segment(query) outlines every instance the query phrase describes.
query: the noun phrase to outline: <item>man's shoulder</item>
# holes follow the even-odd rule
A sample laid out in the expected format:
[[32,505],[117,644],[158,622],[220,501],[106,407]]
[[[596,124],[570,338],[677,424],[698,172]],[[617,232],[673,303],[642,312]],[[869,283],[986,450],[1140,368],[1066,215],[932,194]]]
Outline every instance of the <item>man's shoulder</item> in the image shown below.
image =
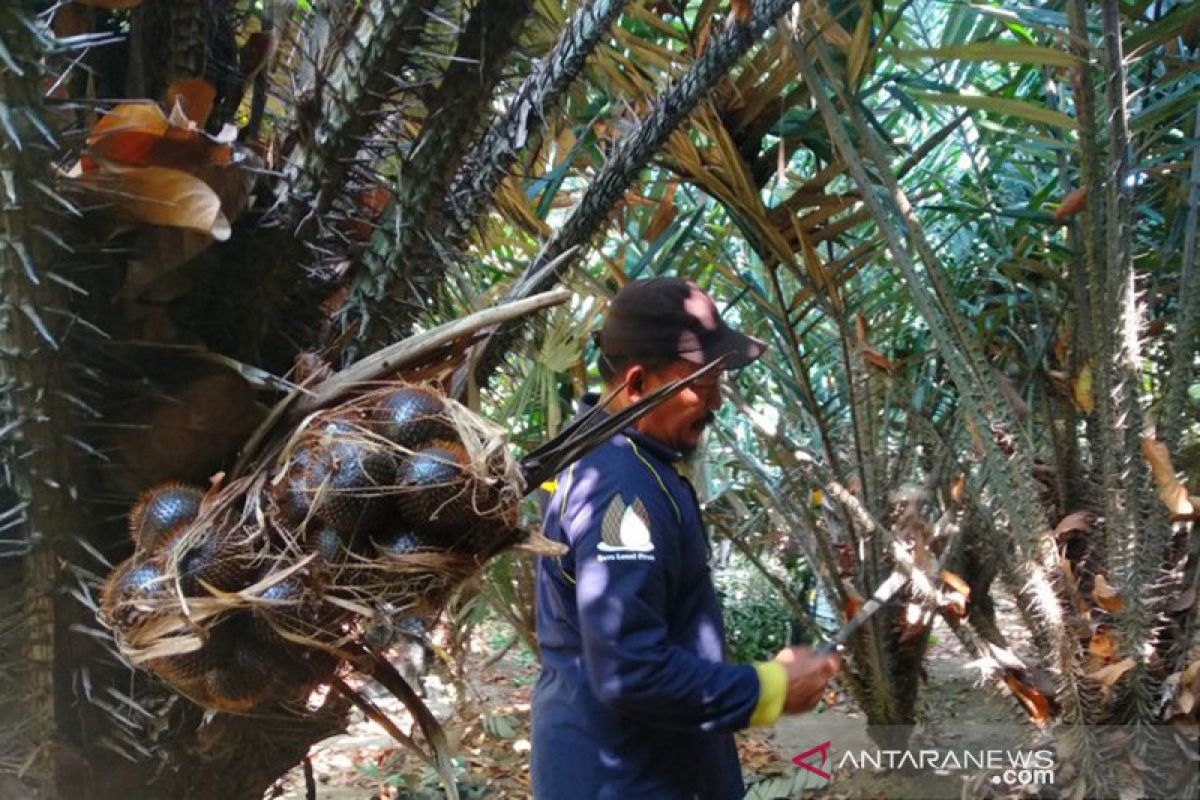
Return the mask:
[[592,515],[615,499],[631,507],[637,507],[653,518],[667,513],[675,520],[679,519],[678,504],[671,488],[676,477],[671,469],[640,449],[635,442],[619,434],[593,450],[576,462],[559,476],[559,486],[566,490],[564,510],[571,508]]

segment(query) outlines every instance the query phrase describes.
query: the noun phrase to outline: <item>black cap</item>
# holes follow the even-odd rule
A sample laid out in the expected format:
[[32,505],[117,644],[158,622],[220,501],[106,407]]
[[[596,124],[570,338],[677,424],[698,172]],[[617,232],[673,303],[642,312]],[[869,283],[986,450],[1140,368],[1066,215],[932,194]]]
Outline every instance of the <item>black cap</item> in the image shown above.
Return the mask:
[[732,329],[721,318],[711,297],[692,282],[672,277],[661,277],[647,280],[630,282],[619,291],[610,304],[599,338],[600,350],[608,357],[675,356],[704,365],[726,355],[725,369],[739,369],[756,360],[765,349],[765,343]]

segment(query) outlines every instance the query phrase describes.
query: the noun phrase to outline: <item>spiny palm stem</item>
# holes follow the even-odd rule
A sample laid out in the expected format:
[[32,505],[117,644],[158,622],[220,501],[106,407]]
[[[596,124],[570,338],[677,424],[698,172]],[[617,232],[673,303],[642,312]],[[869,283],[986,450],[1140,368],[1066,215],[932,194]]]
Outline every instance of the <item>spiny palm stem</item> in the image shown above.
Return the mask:
[[[1017,595],[1018,603],[1027,605],[1033,636],[1043,650],[1056,653],[1065,680],[1075,680],[1076,645],[1073,632],[1064,630],[1065,619],[1056,584],[1058,553],[1046,522],[1029,485],[1030,461],[1014,443],[1011,455],[1002,451],[997,439],[1007,439],[1014,428],[1010,415],[994,399],[1000,395],[976,342],[967,335],[965,326],[937,262],[906,197],[888,167],[869,127],[857,123],[857,130],[885,186],[878,188],[843,126],[842,118],[830,100],[797,25],[790,40],[792,54],[812,92],[827,128],[856,182],[908,285],[911,297],[925,319],[958,387],[969,416],[977,427],[985,456],[998,485],[998,503],[1021,558],[1026,582]],[[890,196],[892,207],[924,264],[924,275],[919,275],[880,195]],[[816,32],[805,36],[820,55],[823,47]],[[1082,720],[1083,708],[1068,708],[1069,717]],[[846,102],[852,122],[856,122],[856,107]]]
[[1158,683],[1144,663],[1156,643],[1161,604],[1158,583],[1170,535],[1169,525],[1154,498],[1148,466],[1140,453],[1144,420],[1139,389],[1141,380],[1140,319],[1135,275],[1128,243],[1132,221],[1132,187],[1128,179],[1132,163],[1127,111],[1126,80],[1118,0],[1104,0],[1102,7],[1103,34],[1106,57],[1110,159],[1112,167],[1107,188],[1106,252],[1109,283],[1105,297],[1110,295],[1117,306],[1109,309],[1117,327],[1109,333],[1112,343],[1108,374],[1114,414],[1112,422],[1116,447],[1105,466],[1116,469],[1105,495],[1106,524],[1114,528],[1109,539],[1118,549],[1108,553],[1124,591],[1124,610],[1116,617],[1123,651],[1134,655],[1138,662],[1125,686],[1124,715],[1128,721],[1151,723],[1157,718]]
[[[574,247],[588,244],[608,221],[617,203],[645,166],[661,149],[673,131],[687,118],[700,101],[761,37],[794,0],[754,0],[752,20],[745,24],[727,24],[710,38],[709,44],[680,80],[658,97],[650,111],[639,123],[635,130],[620,140],[570,216],[505,295],[508,300],[525,297],[552,287],[562,279],[582,253],[583,249],[554,269],[545,269],[556,257]],[[485,386],[520,330],[505,327],[474,349],[469,362],[455,375],[454,392],[462,396],[471,377],[477,386]]]
[[447,226],[442,211],[448,185],[485,113],[494,90],[509,64],[509,58],[532,8],[532,0],[482,0],[472,11],[458,41],[456,52],[427,104],[430,111],[410,152],[401,167],[391,201],[385,209],[351,288],[350,302],[364,317],[362,345],[368,352],[404,337],[410,329],[417,309],[444,278],[449,259],[444,255],[449,245],[440,232]]
[[335,29],[330,38],[339,45],[309,56],[317,61],[313,86],[296,102],[293,126],[285,140],[292,144],[285,153],[286,165],[278,191],[283,223],[289,230],[299,227],[311,239],[319,230],[318,218],[331,206],[346,176],[350,162],[362,146],[361,140],[373,125],[375,113],[393,94],[398,77],[403,74],[424,29],[426,12],[436,5],[437,0],[376,0],[345,7],[346,16],[331,20]]
[[522,83],[505,112],[493,121],[484,135],[471,149],[453,180],[446,201],[446,217],[453,226],[452,241],[460,242],[471,232],[490,205],[501,180],[508,174],[520,153],[536,150],[541,140],[546,118],[555,109],[566,90],[581,73],[586,60],[620,15],[627,0],[595,0],[574,14],[551,51]]
[[0,501],[11,501],[11,508],[0,510],[0,518],[8,517],[4,538],[15,545],[22,562],[22,583],[0,588],[5,600],[23,592],[22,624],[7,632],[1,651],[17,655],[18,667],[12,673],[19,681],[21,696],[6,699],[19,707],[26,726],[22,732],[35,775],[48,793],[53,791],[54,764],[50,744],[59,738],[64,710],[55,678],[65,595],[58,591],[60,548],[68,532],[83,530],[75,509],[83,502],[78,482],[80,460],[69,444],[74,416],[66,398],[71,396],[66,350],[70,318],[68,291],[54,279],[50,240],[36,232],[35,223],[59,217],[51,203],[55,146],[45,140],[41,83],[54,42],[37,18],[41,3],[24,0],[0,8],[0,47],[8,58],[0,59],[0,107],[6,124],[0,127],[0,270],[0,474]]

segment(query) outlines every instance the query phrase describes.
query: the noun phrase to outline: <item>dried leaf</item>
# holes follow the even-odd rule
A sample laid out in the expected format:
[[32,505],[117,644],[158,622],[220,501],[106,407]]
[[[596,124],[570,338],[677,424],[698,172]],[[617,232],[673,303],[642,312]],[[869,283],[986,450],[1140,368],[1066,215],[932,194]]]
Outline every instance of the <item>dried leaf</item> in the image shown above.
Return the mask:
[[890,372],[896,370],[896,365],[881,353],[873,348],[865,345],[862,349],[862,354],[865,361],[872,365]]
[[1106,611],[1114,613],[1123,610],[1124,606],[1123,602],[1116,591],[1107,581],[1103,574],[1096,574],[1093,589],[1093,598],[1096,604]]
[[[181,118],[182,124],[174,126],[157,105],[142,103],[131,103],[117,106],[94,126],[88,140],[90,155],[129,166],[149,166],[166,167],[192,172],[211,164],[229,164],[233,148],[222,137],[212,138],[203,133],[179,112],[173,116]],[[83,173],[91,172],[98,168],[95,158],[86,158],[80,161]]]
[[229,221],[222,212],[220,198],[207,183],[188,173],[163,167],[129,167],[107,164],[99,171],[82,179],[84,185],[109,198],[125,213],[137,221],[149,224],[188,229],[205,233],[220,241],[228,239],[231,232]]
[[1087,196],[1086,191],[1082,186],[1067,194],[1054,214],[1056,220],[1065,220],[1079,213],[1087,204]]
[[1093,383],[1093,369],[1090,361],[1082,366],[1079,373],[1072,383],[1072,396],[1077,407],[1086,414],[1091,414],[1095,407]]
[[970,587],[965,580],[956,574],[946,570],[942,570],[940,576],[942,581],[964,596],[969,597],[971,593]]
[[864,605],[864,599],[855,591],[848,587],[846,601],[843,611],[845,619],[852,619]]
[[381,185],[364,189],[359,196],[359,202],[362,208],[367,211],[369,216],[373,219],[383,212],[386,208],[391,199],[391,191]]
[[1135,665],[1134,659],[1130,657],[1114,663],[1105,666],[1087,675],[1098,682],[1105,690],[1109,689],[1127,672]]
[[204,78],[188,78],[175,81],[167,88],[164,99],[166,108],[174,110],[177,106],[185,117],[197,126],[203,127],[209,116],[216,97],[216,88]]
[[966,483],[965,474],[960,474],[953,479],[951,485],[950,494],[950,498],[953,503],[958,504],[962,503],[965,497],[965,493]]
[[98,142],[105,137],[118,132],[130,132],[135,131],[158,136],[164,135],[170,126],[166,116],[157,104],[148,102],[118,104],[98,120],[92,128],[87,141],[89,148],[95,147]]
[[1142,438],[1142,448],[1143,454],[1150,466],[1159,489],[1159,497],[1172,515],[1183,517],[1191,516],[1196,511],[1186,487],[1177,479],[1175,471],[1168,449],[1164,443],[1148,436]]
[[1004,677],[1004,682],[1023,707],[1034,723],[1039,726],[1046,724],[1050,717],[1050,703],[1044,694],[1032,686],[1023,682],[1014,672],[1009,672]]
[[751,0],[731,0],[731,4],[734,18],[738,24],[743,25],[748,24],[751,20],[753,16],[753,10]]
[[1088,645],[1088,653],[1106,662],[1114,659],[1118,651],[1116,638],[1111,631],[1111,627],[1107,625],[1100,625],[1092,636]]
[[1055,535],[1060,541],[1069,534],[1075,532],[1085,532],[1089,531],[1093,517],[1092,513],[1088,511],[1075,511],[1065,516],[1058,524],[1055,529]]

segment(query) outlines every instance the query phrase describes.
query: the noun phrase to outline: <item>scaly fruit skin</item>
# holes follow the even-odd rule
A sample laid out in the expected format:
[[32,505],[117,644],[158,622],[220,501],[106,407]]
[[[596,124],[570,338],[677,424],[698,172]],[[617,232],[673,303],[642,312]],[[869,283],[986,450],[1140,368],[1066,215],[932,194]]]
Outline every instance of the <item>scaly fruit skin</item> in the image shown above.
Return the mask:
[[316,514],[339,531],[348,545],[353,545],[359,536],[378,527],[383,521],[388,509],[387,495],[396,483],[396,467],[394,457],[377,443],[365,440],[349,424],[333,422],[327,424],[322,438],[330,440],[325,452],[329,461],[328,481],[317,508]]
[[404,522],[413,528],[426,533],[440,541],[445,536],[460,533],[470,527],[475,519],[471,498],[473,480],[466,468],[470,457],[458,442],[437,441],[410,456],[402,465],[397,476],[399,488],[396,498],[396,506]]
[[141,560],[130,558],[117,566],[106,581],[101,592],[101,613],[109,625],[123,629],[133,627],[155,615],[155,606],[168,604],[174,587],[163,564],[157,559]]
[[430,548],[419,535],[411,531],[405,530],[398,533],[373,540],[376,553],[380,556],[387,558],[402,558]]
[[324,523],[339,531],[346,547],[352,547],[361,534],[368,533],[382,522],[389,506],[386,496],[394,487],[396,472],[395,458],[384,443],[373,439],[373,434],[351,421],[336,418],[327,420],[317,430],[306,436],[290,456],[287,469],[281,482],[270,489],[272,503],[282,517],[280,521],[297,530],[304,524]]
[[199,488],[179,483],[170,483],[151,488],[140,496],[129,515],[129,533],[135,545],[144,552],[152,552],[161,541],[178,525],[192,521],[198,514],[203,493]]
[[431,389],[409,385],[384,396],[371,407],[371,417],[375,427],[384,438],[405,448],[415,450],[435,440],[454,441],[458,438],[454,429],[445,417],[446,407],[441,397]]

